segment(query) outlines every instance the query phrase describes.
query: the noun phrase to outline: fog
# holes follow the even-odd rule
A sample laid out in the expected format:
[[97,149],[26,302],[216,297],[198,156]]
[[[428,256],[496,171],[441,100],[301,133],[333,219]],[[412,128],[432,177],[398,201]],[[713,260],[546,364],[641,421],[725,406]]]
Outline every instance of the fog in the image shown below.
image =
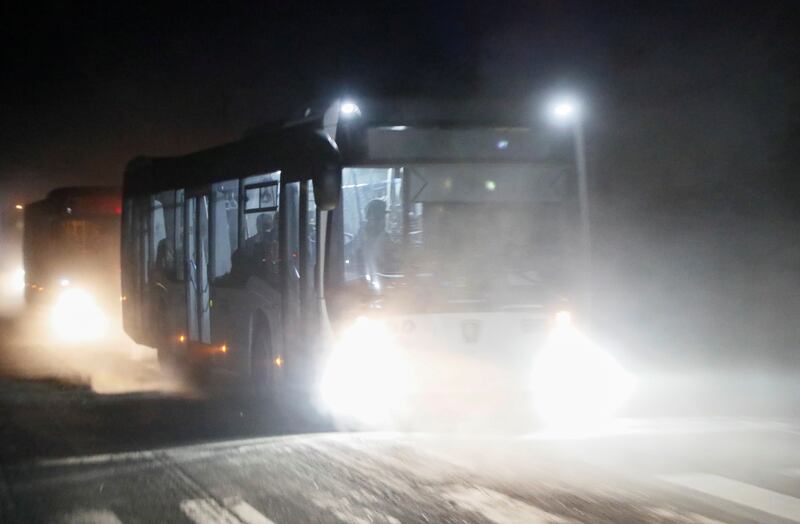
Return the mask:
[[146,392],[194,396],[198,393],[180,376],[162,373],[159,368],[155,349],[136,344],[122,331],[121,320],[111,312],[106,312],[104,333],[100,339],[76,342],[65,341],[54,333],[50,309],[47,304],[25,307],[21,289],[12,295],[5,295],[3,307],[4,313],[0,322],[0,336],[2,340],[2,351],[0,355],[0,375],[10,379],[51,380],[70,386],[86,387],[99,394],[116,394]]

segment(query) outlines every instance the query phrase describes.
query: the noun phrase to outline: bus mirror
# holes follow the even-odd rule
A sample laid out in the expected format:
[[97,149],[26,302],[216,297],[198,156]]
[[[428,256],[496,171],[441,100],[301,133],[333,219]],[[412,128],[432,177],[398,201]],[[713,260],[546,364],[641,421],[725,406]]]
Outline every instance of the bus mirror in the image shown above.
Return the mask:
[[314,195],[316,207],[321,210],[330,210],[336,208],[339,203],[339,198],[342,179],[342,169],[337,165],[326,165],[321,168],[314,178],[313,182],[314,186]]

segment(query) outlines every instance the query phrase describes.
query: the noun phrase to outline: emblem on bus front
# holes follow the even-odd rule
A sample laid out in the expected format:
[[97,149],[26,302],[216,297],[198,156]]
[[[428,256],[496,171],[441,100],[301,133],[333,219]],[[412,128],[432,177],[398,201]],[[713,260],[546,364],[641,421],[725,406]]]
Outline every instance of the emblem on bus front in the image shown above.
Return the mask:
[[479,321],[475,320],[466,320],[462,322],[462,334],[463,338],[466,343],[475,343],[479,339],[480,333],[480,325]]

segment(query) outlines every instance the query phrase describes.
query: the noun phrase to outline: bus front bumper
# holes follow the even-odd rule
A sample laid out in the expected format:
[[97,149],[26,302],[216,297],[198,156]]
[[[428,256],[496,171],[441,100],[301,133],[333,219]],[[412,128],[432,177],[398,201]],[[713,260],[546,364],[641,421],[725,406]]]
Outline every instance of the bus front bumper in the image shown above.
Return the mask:
[[494,416],[517,418],[527,413],[529,417],[551,426],[570,426],[592,424],[614,415],[632,394],[635,380],[609,353],[591,342],[573,326],[555,325],[545,336],[537,338],[534,347],[517,346],[511,350],[498,343],[491,353],[470,354],[462,349],[424,348],[398,343],[396,337],[381,322],[359,319],[353,328],[343,334],[327,358],[319,386],[319,402],[331,415],[369,427],[389,427],[418,418],[452,415],[460,419],[472,416],[491,420]]

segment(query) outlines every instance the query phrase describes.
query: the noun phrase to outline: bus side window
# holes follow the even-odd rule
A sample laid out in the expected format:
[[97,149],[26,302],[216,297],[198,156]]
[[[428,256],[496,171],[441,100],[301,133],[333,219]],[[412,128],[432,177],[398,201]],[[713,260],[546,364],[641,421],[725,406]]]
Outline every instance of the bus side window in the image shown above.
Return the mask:
[[151,210],[150,222],[151,230],[150,243],[148,248],[150,255],[148,269],[148,280],[160,280],[164,273],[167,256],[166,232],[164,215],[164,207],[162,203],[159,199],[161,195],[157,195],[151,199]]
[[309,300],[313,295],[314,287],[313,289],[314,282],[315,268],[317,240],[316,221],[316,207],[314,197],[313,182],[307,181],[307,194],[306,227],[305,238],[306,246],[306,259],[304,267],[306,274],[306,287],[304,290],[304,299]]
[[[252,176],[243,180],[243,236],[243,243],[235,253],[233,259],[233,272],[245,278],[251,276],[259,276],[273,280],[277,279],[279,272],[279,213],[278,208],[280,188],[280,170],[276,172]],[[236,267],[242,267],[241,272]]]
[[150,205],[148,197],[139,197],[136,202],[137,214],[136,219],[138,230],[137,238],[138,258],[139,285],[143,286],[149,282],[148,278],[149,276],[148,267],[152,259],[152,254],[149,248],[151,234]]
[[124,207],[125,211],[123,215],[122,230],[122,258],[121,262],[123,271],[122,276],[123,280],[122,295],[126,297],[134,293],[135,285],[135,271],[136,263],[134,246],[135,242],[133,219],[134,215],[133,209],[134,201],[132,198],[127,198],[124,203]]
[[233,255],[238,248],[238,212],[239,180],[233,180],[212,184],[212,201],[213,209],[212,213],[213,243],[213,260],[214,266],[212,275],[215,280],[228,276],[232,272]]
[[155,255],[156,270],[169,280],[175,280],[176,265],[175,254],[175,193],[171,191],[165,191],[156,196],[153,212]]
[[184,190],[180,189],[175,192],[175,211],[174,218],[175,224],[174,228],[175,232],[175,270],[176,280],[180,282],[184,281],[185,268],[184,251]]

